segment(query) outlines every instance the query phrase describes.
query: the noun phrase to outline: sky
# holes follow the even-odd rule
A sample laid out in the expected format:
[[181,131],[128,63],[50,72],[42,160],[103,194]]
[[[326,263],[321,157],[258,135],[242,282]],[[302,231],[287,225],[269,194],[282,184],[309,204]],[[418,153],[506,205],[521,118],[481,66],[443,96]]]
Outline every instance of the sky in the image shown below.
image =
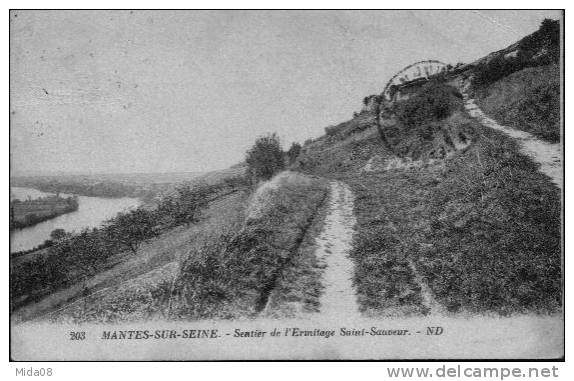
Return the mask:
[[380,93],[391,76],[411,63],[426,59],[437,59],[446,63],[469,62],[507,46],[537,29],[543,18],[561,18],[557,11],[157,11],[11,11],[10,16],[10,124],[11,171],[13,175],[42,172],[99,173],[164,172],[190,172],[222,169],[241,161],[257,137],[274,132],[278,134],[284,147],[323,135],[325,127],[349,120],[367,95]]

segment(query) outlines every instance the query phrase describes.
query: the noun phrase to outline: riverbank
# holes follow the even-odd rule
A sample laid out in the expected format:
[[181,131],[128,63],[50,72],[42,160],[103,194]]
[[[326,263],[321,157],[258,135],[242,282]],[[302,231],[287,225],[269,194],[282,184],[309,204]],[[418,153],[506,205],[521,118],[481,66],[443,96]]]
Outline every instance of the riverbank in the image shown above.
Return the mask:
[[[60,197],[71,197],[77,200],[78,206],[76,210],[63,214],[28,227],[10,230],[10,249],[11,257],[16,253],[22,254],[43,248],[46,240],[50,240],[50,235],[54,229],[62,229],[67,232],[79,232],[83,229],[97,227],[107,220],[113,217],[119,212],[141,205],[141,201],[134,198],[105,198],[66,194],[60,194]],[[12,202],[16,199],[25,200],[35,200],[50,197],[55,197],[55,195],[46,193],[30,188],[12,187],[11,192]]]
[[23,229],[54,218],[64,214],[73,212],[78,210],[79,205],[77,197],[62,197],[55,195],[53,196],[48,196],[35,199],[21,200],[17,199],[10,201],[10,230]]

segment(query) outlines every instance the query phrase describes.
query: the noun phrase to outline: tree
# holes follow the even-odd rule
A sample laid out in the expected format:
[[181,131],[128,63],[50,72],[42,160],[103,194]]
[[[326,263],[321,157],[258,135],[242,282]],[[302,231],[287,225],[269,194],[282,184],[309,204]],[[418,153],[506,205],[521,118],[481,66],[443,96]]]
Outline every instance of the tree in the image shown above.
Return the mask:
[[[65,242],[64,245],[71,241],[71,249],[74,251],[76,259],[73,265],[80,269],[81,275],[82,292],[84,315],[87,311],[89,305],[88,298],[90,291],[88,284],[88,279],[96,273],[103,262],[103,259],[109,254],[105,249],[105,245],[102,244],[97,230],[91,231],[85,228],[80,234],[73,236],[70,240]],[[64,229],[55,229],[59,231]]]
[[293,142],[291,146],[287,152],[287,156],[290,164],[294,163],[297,158],[300,154],[302,148],[300,144],[296,142]]
[[207,197],[209,193],[209,189],[205,184],[201,184],[192,187],[188,185],[182,185],[176,188],[176,196],[171,198],[167,204],[170,209],[168,212],[174,223],[176,225],[186,224],[188,226],[192,223],[198,223],[202,210],[208,205]]
[[137,254],[137,250],[141,243],[158,235],[157,223],[153,213],[142,208],[137,209],[126,213],[120,213],[114,218],[108,221],[105,230],[108,239],[113,242]]
[[246,162],[248,166],[248,172],[253,179],[258,180],[268,180],[276,173],[284,169],[285,165],[284,155],[279,139],[275,133],[261,137],[256,140],[254,145],[251,149],[247,151],[246,158]]
[[50,239],[55,242],[58,242],[70,237],[70,233],[67,233],[64,229],[58,228],[56,229],[54,229],[50,234]]
[[549,48],[549,55],[551,60],[555,63],[559,63],[560,59],[560,22],[557,20],[548,19],[544,19],[539,29],[539,33],[543,36],[541,38],[544,42]]

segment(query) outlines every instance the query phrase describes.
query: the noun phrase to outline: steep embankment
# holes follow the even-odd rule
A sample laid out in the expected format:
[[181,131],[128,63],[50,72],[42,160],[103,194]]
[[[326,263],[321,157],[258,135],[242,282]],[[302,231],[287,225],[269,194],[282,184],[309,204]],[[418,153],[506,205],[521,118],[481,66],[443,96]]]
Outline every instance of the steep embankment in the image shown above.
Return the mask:
[[[483,126],[465,113],[462,95],[452,97],[449,91],[429,92],[449,96],[439,114],[431,109],[438,104],[435,96],[412,97],[412,102],[430,102],[431,106],[395,107],[385,111],[381,124],[392,129],[384,142],[376,128],[375,115],[364,113],[350,121],[330,128],[326,135],[305,145],[296,165],[298,170],[346,182],[355,195],[356,234],[350,255],[355,265],[354,285],[362,313],[366,316],[398,316],[440,313],[481,313],[554,312],[561,307],[560,193],[530,159],[521,153],[515,141],[502,133]],[[400,115],[405,110],[423,110],[423,115]]]

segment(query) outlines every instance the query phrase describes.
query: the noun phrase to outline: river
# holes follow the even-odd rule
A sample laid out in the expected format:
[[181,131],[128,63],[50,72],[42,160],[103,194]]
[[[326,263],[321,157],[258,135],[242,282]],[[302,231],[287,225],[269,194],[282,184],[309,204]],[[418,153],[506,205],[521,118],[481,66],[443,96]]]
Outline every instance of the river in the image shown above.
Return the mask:
[[[127,210],[139,206],[141,202],[135,198],[108,198],[98,197],[78,196],[79,206],[77,210],[20,230],[15,230],[10,232],[10,253],[31,249],[41,244],[49,238],[50,234],[54,229],[61,228],[68,232],[74,231],[78,232],[84,228],[88,228],[100,226],[104,221],[115,216],[118,212]],[[11,187],[10,199],[16,199],[25,200],[29,197],[33,199],[47,196],[52,194],[39,191],[35,189],[19,187]],[[73,195],[59,193],[63,197],[68,197]]]

